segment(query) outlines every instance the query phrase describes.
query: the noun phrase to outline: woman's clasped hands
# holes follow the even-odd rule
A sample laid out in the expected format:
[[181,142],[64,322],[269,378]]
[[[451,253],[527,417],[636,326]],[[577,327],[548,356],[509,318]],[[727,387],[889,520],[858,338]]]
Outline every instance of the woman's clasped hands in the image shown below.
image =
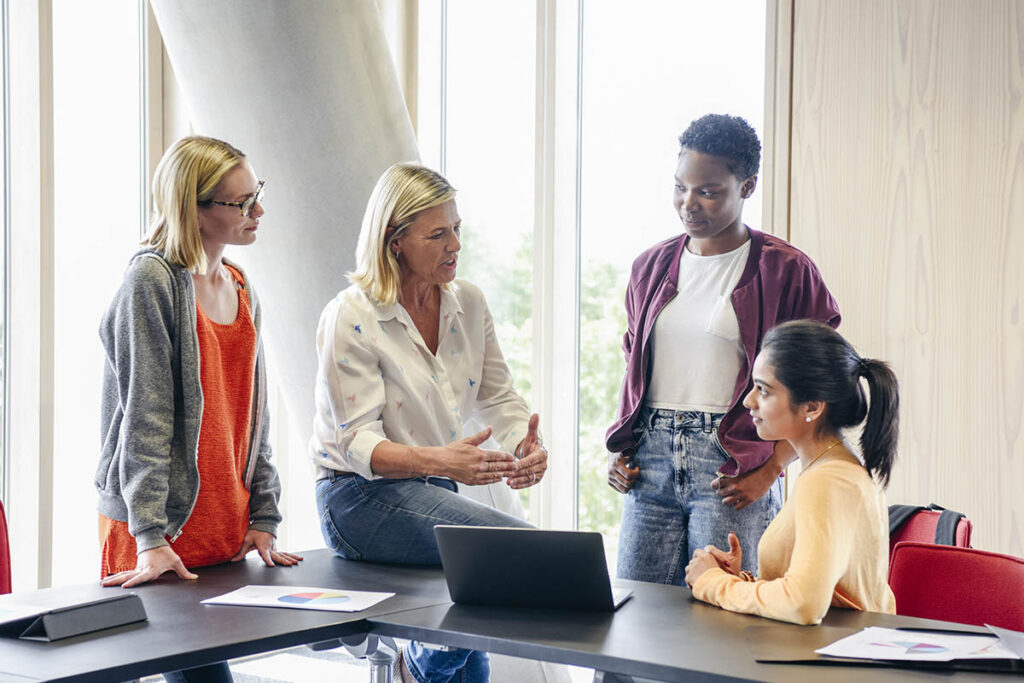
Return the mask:
[[539,482],[547,469],[548,454],[540,442],[537,432],[539,416],[533,413],[528,424],[527,436],[522,440],[517,448],[520,458],[503,451],[479,448],[491,435],[493,430],[489,426],[476,434],[451,443],[444,447],[445,476],[465,485],[484,485],[496,483],[506,479],[509,486],[514,489],[526,488]]
[[439,450],[443,450],[444,475],[459,483],[469,485],[484,485],[499,482],[504,478],[514,476],[517,469],[517,463],[512,455],[502,451],[479,448],[491,435],[493,429],[489,426],[476,434],[451,443]]
[[728,552],[722,550],[712,545],[708,545],[701,549],[696,549],[685,570],[685,582],[691,588],[700,576],[705,572],[711,569],[719,568],[733,575],[740,575],[742,563],[742,549],[738,538],[735,533],[730,532],[728,538],[730,548]]
[[508,485],[514,489],[527,488],[536,484],[542,479],[548,466],[548,453],[542,444],[538,435],[539,415],[534,412],[529,419],[527,434],[516,449],[520,458],[516,475],[508,479]]

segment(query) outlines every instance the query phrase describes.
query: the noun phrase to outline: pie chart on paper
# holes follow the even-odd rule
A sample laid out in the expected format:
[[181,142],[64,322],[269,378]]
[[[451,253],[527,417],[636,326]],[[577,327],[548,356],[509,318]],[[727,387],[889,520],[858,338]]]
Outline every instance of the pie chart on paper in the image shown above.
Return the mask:
[[326,605],[343,603],[349,601],[350,597],[346,594],[333,592],[300,592],[279,596],[277,600],[284,603],[295,604],[307,604],[311,607],[319,605]]
[[889,642],[871,642],[872,646],[903,649],[905,654],[922,654],[931,655],[949,652],[949,649],[941,645],[915,641],[893,641]]
[[950,652],[947,648],[940,645],[922,642],[904,641],[898,641],[898,644],[906,647],[906,654],[936,654]]

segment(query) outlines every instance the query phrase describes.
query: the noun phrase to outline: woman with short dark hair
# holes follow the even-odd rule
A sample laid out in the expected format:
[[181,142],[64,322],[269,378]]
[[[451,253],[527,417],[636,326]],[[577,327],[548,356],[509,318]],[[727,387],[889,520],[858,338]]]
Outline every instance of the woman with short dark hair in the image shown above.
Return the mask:
[[[620,578],[681,585],[686,562],[694,550],[709,544],[724,544],[731,529],[751,550],[782,504],[780,473],[794,456],[786,443],[761,440],[740,401],[750,386],[750,369],[766,329],[786,320],[813,318],[837,327],[840,320],[838,308],[812,259],[783,240],[747,227],[742,220],[743,204],[756,188],[761,145],[753,128],[740,117],[712,114],[697,119],[681,134],[673,203],[683,225],[683,233],[649,248],[634,261],[626,296],[627,328],[623,342],[627,365],[617,417],[607,434],[610,486],[626,495],[618,556]],[[749,569],[756,568],[756,551],[743,558]]]

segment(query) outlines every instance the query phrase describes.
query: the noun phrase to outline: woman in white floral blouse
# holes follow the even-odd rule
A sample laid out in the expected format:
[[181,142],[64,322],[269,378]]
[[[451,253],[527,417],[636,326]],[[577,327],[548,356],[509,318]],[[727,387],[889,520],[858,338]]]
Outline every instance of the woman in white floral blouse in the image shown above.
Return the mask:
[[[309,453],[318,466],[317,499],[324,539],[334,552],[347,559],[417,564],[439,564],[433,527],[438,524],[522,527],[526,522],[457,494],[458,486],[505,483],[514,490],[536,485],[546,473],[548,457],[537,432],[538,418],[515,391],[495,334],[493,322],[481,289],[456,277],[461,231],[454,189],[440,174],[416,164],[402,163],[387,169],[374,188],[363,219],[351,284],[324,308],[317,330],[318,368],[314,430]],[[404,654],[401,672],[421,681],[448,680],[457,672],[467,681],[487,680],[489,668],[486,654],[462,650],[435,651],[412,643]],[[471,418],[486,426],[482,431],[467,435],[463,429]],[[501,448],[481,447],[492,435]]]

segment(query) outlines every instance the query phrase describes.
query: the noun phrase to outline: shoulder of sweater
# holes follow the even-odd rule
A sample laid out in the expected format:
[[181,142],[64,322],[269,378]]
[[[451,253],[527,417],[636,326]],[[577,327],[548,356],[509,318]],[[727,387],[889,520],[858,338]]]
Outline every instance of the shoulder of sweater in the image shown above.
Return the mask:
[[164,259],[158,252],[151,250],[144,250],[135,254],[130,261],[125,271],[121,288],[119,298],[142,296],[154,297],[159,296],[173,296],[172,292],[179,289],[182,285],[182,274],[188,272],[182,267],[171,263]]
[[838,458],[816,463],[798,475],[793,495],[808,497],[826,497],[839,498],[862,497],[867,493],[873,493],[875,488],[874,482],[862,464],[842,458]]
[[675,254],[678,248],[679,242],[685,238],[685,232],[661,241],[641,252],[634,260],[632,266],[632,270],[648,268],[651,263],[661,259],[670,257]]
[[794,245],[779,237],[763,233],[763,243],[760,257],[763,262],[770,264],[775,268],[785,267],[817,270],[816,266],[810,257]]
[[134,273],[139,279],[164,279],[175,276],[179,272],[184,271],[183,267],[167,261],[159,251],[152,249],[144,249],[135,253],[130,259],[126,269],[127,273]]

